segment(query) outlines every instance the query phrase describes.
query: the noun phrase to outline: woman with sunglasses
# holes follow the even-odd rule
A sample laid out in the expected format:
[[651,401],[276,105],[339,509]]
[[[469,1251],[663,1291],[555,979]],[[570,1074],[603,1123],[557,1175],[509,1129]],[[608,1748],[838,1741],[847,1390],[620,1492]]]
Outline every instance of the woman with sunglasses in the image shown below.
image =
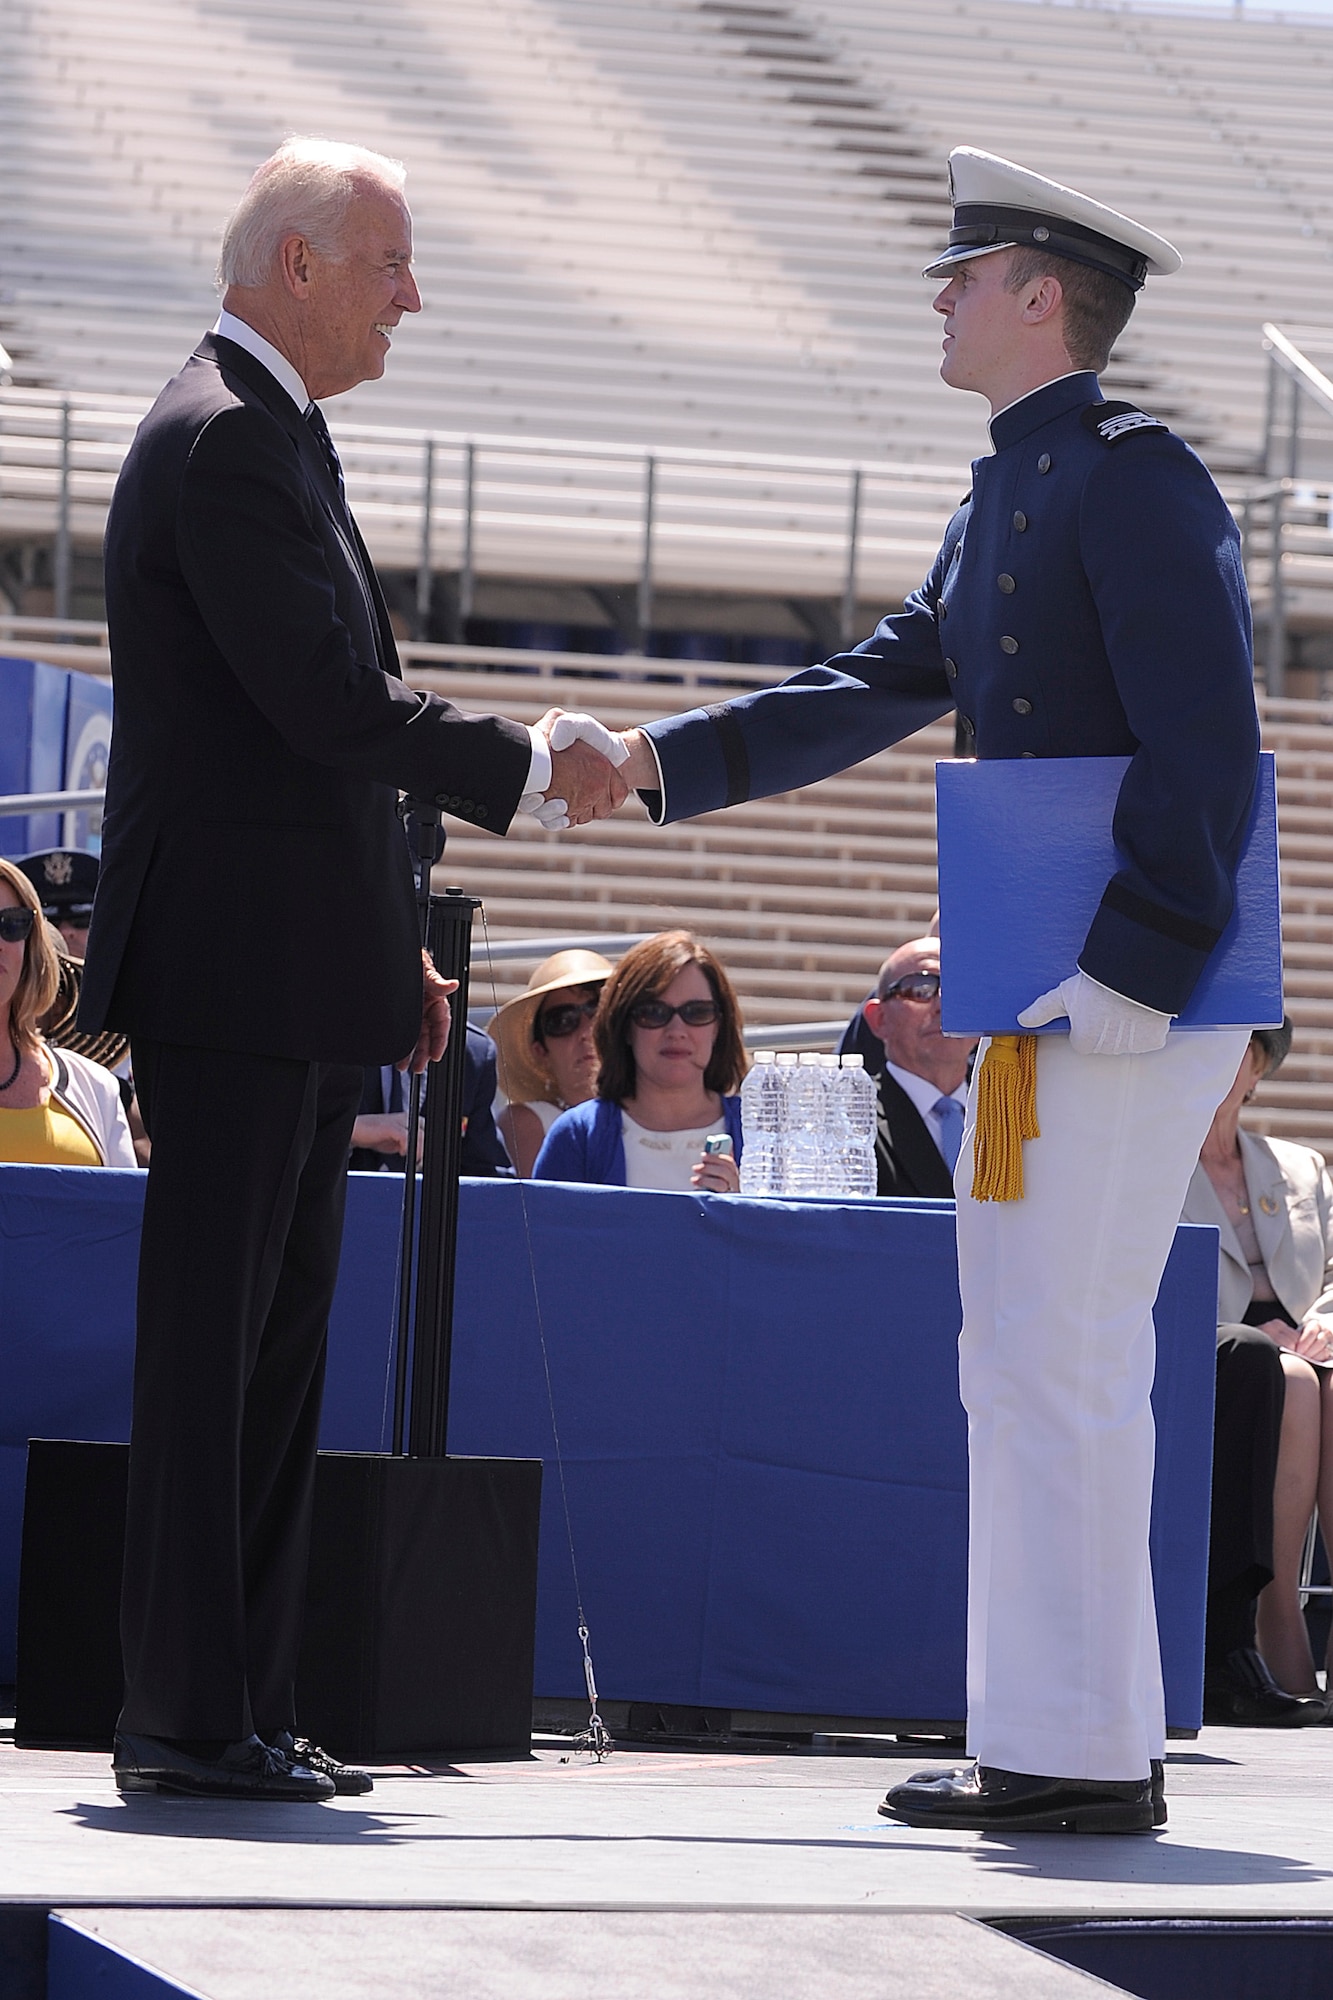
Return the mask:
[[[631,948],[606,982],[593,1029],[600,1066],[595,1099],[570,1110],[553,1124],[535,1164],[536,1178],[679,1191],[738,1193],[741,1135],[739,1088],[746,1066],[740,1012],[730,980],[712,953],[686,930],[666,931]],[[706,1139],[730,1139],[732,1153],[705,1151]]]
[[595,952],[578,949],[557,952],[536,967],[525,991],[499,1009],[487,1027],[497,1047],[497,1077],[499,1090],[508,1101],[496,1120],[518,1175],[529,1178],[548,1131],[564,1110],[590,1100],[595,1090],[598,1062],[592,1027],[603,985],[613,972],[610,962]]
[[138,1167],[116,1080],[108,1070],[69,1049],[54,1050],[45,1042],[38,1025],[55,1001],[60,982],[59,960],[32,884],[14,864],[0,859],[0,1163]]

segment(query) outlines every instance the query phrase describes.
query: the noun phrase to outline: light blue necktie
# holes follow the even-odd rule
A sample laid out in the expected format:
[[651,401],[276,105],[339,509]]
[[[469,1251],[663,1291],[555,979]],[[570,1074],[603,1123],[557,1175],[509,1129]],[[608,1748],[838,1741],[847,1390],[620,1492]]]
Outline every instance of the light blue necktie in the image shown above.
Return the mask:
[[932,1109],[938,1118],[940,1129],[940,1148],[947,1165],[952,1173],[956,1167],[961,1148],[964,1122],[964,1108],[953,1096],[940,1095]]

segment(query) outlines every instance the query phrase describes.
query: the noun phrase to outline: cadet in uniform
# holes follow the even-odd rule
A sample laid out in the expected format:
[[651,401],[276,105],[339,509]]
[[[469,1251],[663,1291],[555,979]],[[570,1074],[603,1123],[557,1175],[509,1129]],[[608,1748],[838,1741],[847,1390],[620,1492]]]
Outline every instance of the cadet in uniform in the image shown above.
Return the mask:
[[99,872],[98,856],[83,850],[59,848],[31,853],[17,864],[32,883],[42,903],[43,915],[60,931],[70,956],[83,960]]
[[1029,1028],[1068,1015],[1070,1034],[1042,1038],[1036,1062],[1040,1138],[1025,1147],[1026,1198],[992,1202],[972,1198],[975,1087],[956,1180],[963,1322],[959,1378],[969,1420],[970,1490],[968,1684],[970,1765],[897,1785],[881,1810],[915,1825],[1137,1832],[1162,1822],[1163,1696],[1147,1546],[1152,1470],[1153,1303],[1201,1141],[1242,1060],[1245,1031],[1168,1035],[1227,923],[1258,762],[1250,625],[1237,528],[1200,459],[1151,414],[1104,400],[1097,377],[1145,279],[1180,267],[1172,245],[1119,213],[1012,163],[964,147],[949,160],[955,219],[948,248],[925,275],[943,277],[944,381],[989,398],[992,445],[923,585],[859,647],[772,688],[631,731],[627,775],[661,823],[795,788],[846,768],[956,708],[983,758],[1129,756],[1114,825],[1122,857],[1068,978],[1020,1017]]

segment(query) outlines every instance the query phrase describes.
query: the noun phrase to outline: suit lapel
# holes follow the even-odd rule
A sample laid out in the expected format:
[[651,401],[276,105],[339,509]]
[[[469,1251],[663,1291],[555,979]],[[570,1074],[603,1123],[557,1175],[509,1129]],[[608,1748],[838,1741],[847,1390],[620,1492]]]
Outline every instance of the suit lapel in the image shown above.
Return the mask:
[[402,678],[392,626],[375,569],[357,526],[343,498],[313,432],[291,398],[266,368],[243,348],[222,336],[208,333],[195,352],[239,377],[264,403],[292,437],[309,484],[348,548],[349,557],[365,588],[375,634],[379,666],[395,678]]
[[897,1177],[906,1191],[927,1198],[947,1198],[953,1194],[952,1176],[923,1118],[908,1095],[886,1069],[879,1081],[880,1115],[880,1136],[897,1168]]

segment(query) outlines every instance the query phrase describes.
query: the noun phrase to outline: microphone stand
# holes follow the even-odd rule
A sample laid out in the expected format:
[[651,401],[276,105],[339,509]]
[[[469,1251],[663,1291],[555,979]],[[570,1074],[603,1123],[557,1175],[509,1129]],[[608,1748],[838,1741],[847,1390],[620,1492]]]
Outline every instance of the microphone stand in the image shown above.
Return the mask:
[[462,1134],[462,1107],[472,918],[480,900],[450,887],[442,897],[430,894],[431,869],[443,853],[445,838],[439,810],[432,802],[409,800],[404,814],[413,848],[422,941],[441,977],[459,981],[450,1003],[453,1020],[447,1049],[430,1071],[422,1162],[419,1230],[416,1158],[422,1117],[422,1078],[413,1074],[410,1083],[397,1318],[393,1454],[441,1458],[446,1456]]

